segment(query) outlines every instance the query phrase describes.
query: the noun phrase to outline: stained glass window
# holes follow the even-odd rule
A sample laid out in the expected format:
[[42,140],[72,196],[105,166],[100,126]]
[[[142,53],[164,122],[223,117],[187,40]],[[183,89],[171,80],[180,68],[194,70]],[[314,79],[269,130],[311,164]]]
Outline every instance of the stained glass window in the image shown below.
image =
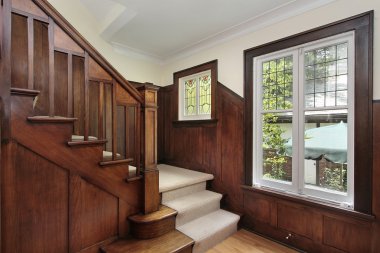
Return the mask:
[[201,73],[184,78],[182,82],[183,84],[183,103],[184,107],[183,111],[183,115],[189,117],[199,117],[203,119],[211,114],[211,75],[210,71],[206,71]]
[[211,78],[210,74],[207,74],[200,77],[199,78],[199,114],[210,114],[211,112]]
[[186,116],[192,115],[196,115],[197,114],[196,107],[196,90],[197,88],[196,79],[191,79],[186,81],[185,82],[185,108],[185,112],[184,112]]

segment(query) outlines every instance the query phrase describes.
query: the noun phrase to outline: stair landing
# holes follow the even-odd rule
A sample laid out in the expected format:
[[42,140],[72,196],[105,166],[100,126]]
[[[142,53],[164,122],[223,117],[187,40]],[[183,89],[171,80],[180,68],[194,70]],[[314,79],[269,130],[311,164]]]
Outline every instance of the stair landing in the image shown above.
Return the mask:
[[160,193],[178,189],[204,182],[215,179],[213,175],[181,168],[164,164],[159,164],[157,167],[160,173],[159,180],[159,191]]

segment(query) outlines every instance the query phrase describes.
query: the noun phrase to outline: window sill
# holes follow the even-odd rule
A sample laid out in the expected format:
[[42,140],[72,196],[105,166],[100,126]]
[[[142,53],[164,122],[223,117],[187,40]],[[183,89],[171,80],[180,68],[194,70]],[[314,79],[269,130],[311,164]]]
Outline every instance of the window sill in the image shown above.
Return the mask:
[[174,121],[172,122],[173,126],[177,128],[184,127],[193,127],[212,126],[216,126],[218,119],[208,119],[206,120],[186,120]]
[[331,204],[313,199],[308,199],[294,195],[269,189],[270,188],[255,187],[253,186],[243,185],[240,187],[244,190],[251,191],[256,193],[263,194],[269,196],[278,198],[282,200],[286,200],[311,207],[321,208],[327,210],[340,213],[354,218],[358,218],[370,221],[373,221],[377,218],[373,215],[364,213],[352,210],[347,209]]

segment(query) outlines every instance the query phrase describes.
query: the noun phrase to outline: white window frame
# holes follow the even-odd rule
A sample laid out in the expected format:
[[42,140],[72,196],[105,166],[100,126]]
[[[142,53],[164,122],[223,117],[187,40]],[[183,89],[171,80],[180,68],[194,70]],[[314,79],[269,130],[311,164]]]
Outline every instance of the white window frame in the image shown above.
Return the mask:
[[[200,114],[199,111],[200,110],[199,103],[199,93],[200,95],[199,88],[199,77],[201,77],[205,75],[206,74],[210,75],[210,79],[211,77],[212,79],[211,70],[208,70],[200,72],[190,75],[179,78],[178,84],[179,82],[178,96],[179,100],[178,107],[179,105],[178,115],[178,119],[181,120],[206,120],[211,119],[211,103],[210,106],[210,113],[208,114]],[[195,78],[196,80],[196,115],[185,115],[185,87],[184,85],[187,80],[193,79]],[[211,99],[213,99],[212,97],[211,95]]]
[[[256,57],[253,60],[253,69],[255,84],[253,88],[254,97],[253,110],[254,121],[253,122],[253,176],[253,185],[257,187],[267,187],[276,190],[300,196],[334,204],[353,210],[354,200],[354,106],[355,102],[354,98],[355,58],[355,53],[354,32],[348,32],[279,51]],[[340,44],[348,42],[348,105],[344,108],[348,110],[347,127],[348,138],[347,147],[347,193],[324,189],[316,186],[305,185],[304,177],[304,140],[303,136],[305,127],[304,118],[305,111],[314,110],[309,108],[307,110],[304,105],[304,52],[330,45]],[[292,181],[288,182],[265,178],[263,176],[262,119],[263,112],[293,112],[292,125],[292,145],[293,149],[292,164]],[[284,110],[262,111],[262,63],[267,61],[293,55],[293,110]],[[327,107],[317,107],[315,110],[327,110]],[[338,106],[334,106],[333,109],[338,109]]]

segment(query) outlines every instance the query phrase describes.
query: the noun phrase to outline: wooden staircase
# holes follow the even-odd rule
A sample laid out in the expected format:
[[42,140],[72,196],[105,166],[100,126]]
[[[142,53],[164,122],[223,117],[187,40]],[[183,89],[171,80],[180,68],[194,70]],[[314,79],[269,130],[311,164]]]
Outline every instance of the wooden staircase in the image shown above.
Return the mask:
[[[191,252],[194,241],[175,230],[175,211],[160,204],[156,158],[157,88],[149,84],[139,84],[137,88],[126,80],[45,0],[3,0],[0,6],[1,43],[0,66],[1,73],[0,82],[1,154],[1,252],[59,252],[88,253],[101,251],[106,252]],[[105,160],[104,152],[110,154]]]

